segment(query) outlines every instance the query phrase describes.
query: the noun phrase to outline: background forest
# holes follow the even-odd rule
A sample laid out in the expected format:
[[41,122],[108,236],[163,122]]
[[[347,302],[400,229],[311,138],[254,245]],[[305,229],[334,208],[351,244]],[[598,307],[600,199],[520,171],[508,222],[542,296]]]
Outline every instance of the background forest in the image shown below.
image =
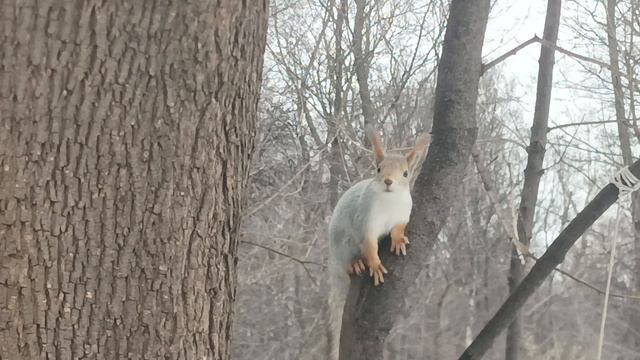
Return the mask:
[[[327,223],[337,199],[350,185],[373,174],[372,156],[363,135],[364,119],[374,119],[388,148],[402,150],[413,144],[417,133],[431,128],[437,69],[449,7],[445,0],[411,0],[277,0],[271,1],[255,153],[251,165],[248,199],[240,236],[237,297],[234,307],[232,357],[236,359],[297,359],[315,350],[317,328],[326,296]],[[507,296],[513,238],[523,181],[535,104],[540,42],[534,42],[485,71],[481,78],[477,109],[479,131],[473,161],[457,185],[458,198],[451,198],[452,212],[407,300],[411,313],[397,322],[384,348],[387,359],[456,359]],[[637,0],[603,1],[563,1],[557,43],[545,157],[529,250],[538,257],[571,219],[637,150],[640,130],[636,125],[640,48],[640,4]],[[637,359],[640,352],[640,240],[633,224],[640,224],[640,211],[633,211],[631,197],[619,201],[584,234],[560,267],[526,305],[522,315],[521,359],[593,359],[599,339],[608,263],[614,241],[616,251],[604,337],[604,359]],[[493,1],[483,51],[484,65],[536,35],[542,38],[547,2]],[[505,357],[505,334],[486,355],[487,360]]]

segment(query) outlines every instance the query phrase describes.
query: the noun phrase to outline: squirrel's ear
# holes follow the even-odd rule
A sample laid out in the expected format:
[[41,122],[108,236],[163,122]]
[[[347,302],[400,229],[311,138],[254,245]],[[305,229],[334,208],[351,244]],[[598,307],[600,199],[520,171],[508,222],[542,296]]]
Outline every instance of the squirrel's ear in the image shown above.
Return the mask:
[[411,167],[416,159],[417,159],[418,155],[423,153],[427,147],[429,138],[427,134],[424,134],[420,135],[416,142],[416,144],[412,150],[406,155],[407,162],[410,167]]
[[384,159],[385,153],[380,136],[377,130],[373,126],[369,125],[366,127],[366,131],[371,142],[372,143],[373,151],[375,155],[376,163],[380,163]]

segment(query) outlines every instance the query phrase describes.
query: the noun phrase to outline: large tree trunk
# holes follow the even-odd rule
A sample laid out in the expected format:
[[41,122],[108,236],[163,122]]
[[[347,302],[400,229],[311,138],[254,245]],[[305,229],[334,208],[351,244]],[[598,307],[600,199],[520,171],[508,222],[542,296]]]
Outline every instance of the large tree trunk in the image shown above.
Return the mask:
[[229,358],[230,312],[235,293],[237,234],[253,144],[264,47],[266,40],[266,1],[196,0],[177,2],[118,2],[37,1],[2,2],[0,65],[0,355],[4,359],[140,358],[223,359]]
[[[531,132],[527,163],[524,174],[524,179],[517,221],[517,235],[520,242],[528,246],[531,240],[536,206],[540,181],[543,174],[543,165],[547,140],[549,110],[552,90],[555,49],[551,47],[541,46],[534,117]],[[543,39],[550,43],[555,45],[557,41],[561,9],[561,0],[548,0]],[[505,360],[518,360],[522,340],[520,318],[518,314],[509,327],[506,339]],[[508,279],[509,290],[511,294],[520,282],[523,276],[523,266],[515,248],[513,246]]]
[[452,201],[458,191],[457,185],[464,175],[477,134],[475,111],[481,67],[481,52],[489,11],[489,0],[452,0],[439,68],[435,98],[433,135],[430,149],[415,186],[414,207],[408,231],[411,242],[407,258],[390,257],[387,243],[380,246],[381,259],[389,271],[384,284],[375,289],[369,277],[353,280],[345,310],[340,353],[340,359],[381,359],[383,355],[383,346],[396,318],[404,309],[406,295],[412,288],[418,275],[424,268],[429,252],[448,216]]

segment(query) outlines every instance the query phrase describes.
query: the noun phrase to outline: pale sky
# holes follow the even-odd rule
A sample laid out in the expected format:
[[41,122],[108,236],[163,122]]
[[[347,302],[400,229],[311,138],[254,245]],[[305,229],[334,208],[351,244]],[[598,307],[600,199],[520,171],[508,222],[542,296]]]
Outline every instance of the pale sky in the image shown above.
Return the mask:
[[[483,53],[483,62],[487,62],[492,60],[531,38],[535,35],[542,37],[543,33],[547,1],[516,1],[498,1],[492,11],[487,28]],[[536,83],[540,50],[540,44],[534,43],[521,50],[517,54],[506,59],[499,67],[506,78],[516,79],[518,86],[516,96],[521,98],[524,104],[523,115],[527,120],[532,118],[535,99]]]
[[[489,20],[483,53],[483,62],[490,61],[528,40],[535,35],[542,37],[544,26],[547,1],[524,1],[518,0],[506,1],[502,0],[495,4]],[[576,121],[586,112],[589,118],[584,121],[597,121],[609,116],[607,107],[611,99],[593,94],[589,94],[560,86],[567,79],[577,82],[591,81],[584,73],[578,61],[563,54],[555,52],[554,83],[550,113],[550,126]],[[515,79],[518,85],[516,97],[521,98],[523,106],[523,120],[528,124],[532,120],[535,98],[540,45],[535,43],[528,46],[506,60],[499,67],[506,78]],[[583,49],[575,50],[571,39],[576,35],[565,26],[570,22],[575,10],[569,3],[563,2],[560,25],[558,45],[568,50],[572,50],[583,55],[592,56]],[[606,56],[598,59],[608,64]]]

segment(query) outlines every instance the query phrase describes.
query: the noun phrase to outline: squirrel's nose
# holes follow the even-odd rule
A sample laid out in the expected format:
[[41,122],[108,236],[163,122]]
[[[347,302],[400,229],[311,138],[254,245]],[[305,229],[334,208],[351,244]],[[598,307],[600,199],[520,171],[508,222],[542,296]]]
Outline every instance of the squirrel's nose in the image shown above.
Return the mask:
[[392,180],[387,178],[387,179],[384,180],[384,183],[388,186],[390,186],[392,184]]

